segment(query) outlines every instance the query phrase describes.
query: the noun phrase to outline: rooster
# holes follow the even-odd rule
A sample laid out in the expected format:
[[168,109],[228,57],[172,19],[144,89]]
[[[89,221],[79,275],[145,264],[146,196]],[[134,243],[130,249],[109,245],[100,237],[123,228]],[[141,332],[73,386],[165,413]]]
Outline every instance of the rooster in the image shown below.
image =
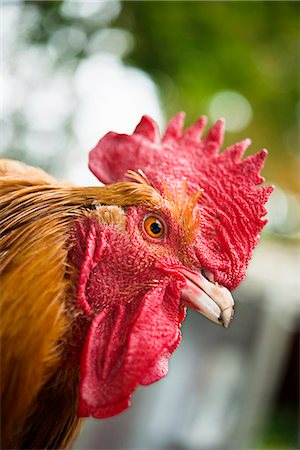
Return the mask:
[[200,136],[206,124],[205,116],[183,132],[184,114],[180,113],[170,121],[162,139],[154,121],[145,115],[132,135],[107,133],[90,153],[90,169],[104,185],[93,187],[77,187],[58,181],[39,169],[11,160],[1,160],[0,171],[1,200],[0,239],[2,377],[1,381],[2,427],[2,448],[68,448],[79,431],[84,417],[106,418],[115,415],[129,407],[131,395],[138,385],[149,385],[167,374],[169,358],[180,342],[180,327],[189,306],[215,322],[227,327],[233,315],[233,300],[230,292],[242,281],[261,230],[266,222],[264,205],[273,189],[269,186],[258,186],[265,180],[259,175],[267,155],[264,150],[241,161],[242,155],[251,141],[245,140],[219,153],[223,137],[223,121],[218,121],[201,141]]

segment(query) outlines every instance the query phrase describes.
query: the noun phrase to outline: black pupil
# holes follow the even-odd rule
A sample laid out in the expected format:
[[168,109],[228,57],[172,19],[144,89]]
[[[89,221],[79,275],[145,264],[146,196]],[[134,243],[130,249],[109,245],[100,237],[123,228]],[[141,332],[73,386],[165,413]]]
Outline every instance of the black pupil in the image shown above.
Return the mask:
[[150,225],[150,229],[152,233],[156,235],[160,233],[162,229],[162,225],[157,221],[155,222],[154,222]]

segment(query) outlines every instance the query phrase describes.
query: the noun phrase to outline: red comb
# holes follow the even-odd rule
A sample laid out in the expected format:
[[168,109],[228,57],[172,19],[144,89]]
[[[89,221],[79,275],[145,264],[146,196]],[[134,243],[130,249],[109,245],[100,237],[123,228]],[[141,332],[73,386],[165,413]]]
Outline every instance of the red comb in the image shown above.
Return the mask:
[[266,213],[265,204],[273,190],[272,186],[257,186],[265,181],[260,175],[268,151],[264,150],[241,161],[242,155],[250,144],[250,140],[246,139],[227,148],[223,153],[219,153],[223,141],[224,125],[222,120],[217,121],[203,140],[199,139],[206,124],[206,118],[202,117],[194,124],[183,132],[184,113],[180,113],[171,119],[162,138],[160,136],[157,125],[150,117],[144,115],[132,135],[119,134],[111,132],[104,136],[90,153],[89,167],[99,180],[105,183],[112,183],[125,180],[127,171],[141,169],[154,186],[164,195],[164,186],[172,188],[184,179],[188,182],[188,191],[192,193],[202,188],[204,191],[198,202],[200,210],[200,233],[196,243],[196,252],[201,265],[214,273],[216,281],[231,289],[235,288],[243,279],[254,248],[258,241],[260,232],[267,220],[262,218]]

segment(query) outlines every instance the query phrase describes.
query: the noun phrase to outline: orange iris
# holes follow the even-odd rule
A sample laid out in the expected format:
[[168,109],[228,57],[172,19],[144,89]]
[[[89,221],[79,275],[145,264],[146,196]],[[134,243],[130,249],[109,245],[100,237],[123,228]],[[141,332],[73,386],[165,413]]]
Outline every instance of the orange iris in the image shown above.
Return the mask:
[[158,218],[154,216],[149,216],[144,222],[144,228],[147,234],[152,238],[159,238],[163,236],[164,232],[164,225]]

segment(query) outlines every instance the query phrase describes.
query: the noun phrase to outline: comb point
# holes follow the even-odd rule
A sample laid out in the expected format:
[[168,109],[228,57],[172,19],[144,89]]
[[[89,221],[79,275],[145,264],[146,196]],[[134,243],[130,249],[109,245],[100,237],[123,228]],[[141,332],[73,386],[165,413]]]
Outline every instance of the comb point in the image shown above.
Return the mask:
[[225,149],[221,156],[222,159],[230,161],[236,163],[241,160],[241,159],[245,152],[251,144],[251,139],[248,138],[236,143]]
[[265,204],[268,200],[270,196],[275,189],[276,188],[272,185],[267,185],[269,186],[263,186],[258,189],[259,199],[259,200],[261,204]]
[[206,116],[202,116],[185,131],[182,137],[185,142],[190,141],[194,142],[198,142],[205,127],[207,123],[207,118]]
[[162,140],[163,142],[167,142],[175,140],[177,140],[181,137],[182,133],[182,130],[185,118],[185,114],[184,112],[180,112],[172,118],[167,125],[167,127]]
[[148,139],[153,142],[157,142],[156,143],[160,142],[160,136],[157,124],[153,119],[146,115],[144,115],[139,123],[136,127],[133,134],[136,135],[140,135]]
[[218,149],[222,146],[224,137],[225,119],[221,118],[212,126],[204,140],[205,144],[214,144],[214,147]]
[[247,174],[256,184],[260,184],[265,180],[259,175],[264,165],[264,163],[268,153],[267,150],[264,149],[259,152],[249,156],[241,162],[240,167],[240,169],[243,174]]

